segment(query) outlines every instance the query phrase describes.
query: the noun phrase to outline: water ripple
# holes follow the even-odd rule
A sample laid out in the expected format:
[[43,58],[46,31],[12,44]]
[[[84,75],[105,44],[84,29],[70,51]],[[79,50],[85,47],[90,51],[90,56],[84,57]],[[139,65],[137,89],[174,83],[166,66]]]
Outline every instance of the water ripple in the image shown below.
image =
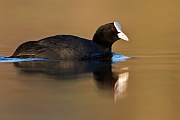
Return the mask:
[[[0,62],[17,62],[32,61],[46,61],[50,59],[40,58],[13,58],[4,56],[0,56]],[[112,61],[113,63],[117,62],[121,62],[126,60],[130,58],[130,57],[120,54],[118,54],[114,52],[113,53]]]

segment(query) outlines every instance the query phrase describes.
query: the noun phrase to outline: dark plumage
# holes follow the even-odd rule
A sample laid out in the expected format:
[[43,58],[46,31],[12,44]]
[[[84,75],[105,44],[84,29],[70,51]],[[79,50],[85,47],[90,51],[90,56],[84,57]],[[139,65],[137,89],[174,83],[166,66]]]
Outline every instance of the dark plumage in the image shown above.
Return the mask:
[[28,57],[35,58],[47,58],[57,60],[87,60],[91,59],[104,60],[111,60],[112,55],[111,50],[112,44],[116,41],[121,38],[125,40],[129,40],[128,39],[126,35],[122,33],[121,28],[119,23],[115,22],[107,24],[106,24],[100,27],[99,27],[94,35],[93,40],[89,40],[82,38],[70,35],[58,35],[50,37],[45,38],[38,41],[29,41],[24,43],[19,46],[13,54],[12,57],[17,57],[30,58]]

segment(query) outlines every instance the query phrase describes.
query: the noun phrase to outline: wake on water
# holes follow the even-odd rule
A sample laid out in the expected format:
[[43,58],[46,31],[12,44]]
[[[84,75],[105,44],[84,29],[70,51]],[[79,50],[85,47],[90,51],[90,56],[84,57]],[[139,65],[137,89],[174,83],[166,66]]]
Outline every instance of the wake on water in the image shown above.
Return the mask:
[[[34,61],[49,61],[49,59],[41,58],[12,58],[4,56],[0,56],[0,62],[19,62]],[[112,63],[121,62],[126,60],[130,58],[130,57],[120,54],[114,53],[116,52],[113,52]]]
[[32,61],[39,61],[46,60],[48,59],[40,58],[12,58],[4,56],[0,56],[0,62],[19,62]]

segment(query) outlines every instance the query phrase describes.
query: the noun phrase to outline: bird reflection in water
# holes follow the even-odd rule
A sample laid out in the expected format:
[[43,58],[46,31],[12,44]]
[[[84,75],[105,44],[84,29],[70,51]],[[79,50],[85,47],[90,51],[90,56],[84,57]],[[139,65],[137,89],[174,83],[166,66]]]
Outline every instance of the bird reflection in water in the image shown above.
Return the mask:
[[93,73],[94,80],[98,88],[102,90],[103,89],[108,89],[112,91],[113,91],[114,96],[114,100],[116,101],[119,99],[123,98],[125,94],[127,83],[128,78],[129,74],[127,71],[127,68],[126,70],[122,69],[118,72],[125,71],[127,72],[123,73],[112,72],[112,62],[110,61],[29,61],[27,62],[15,62],[14,65],[20,72],[20,74],[31,74],[33,75],[38,74],[42,74],[47,76],[56,80],[69,80],[67,79],[73,80],[78,77],[79,74],[88,73]]
[[127,97],[126,96],[127,83],[129,76],[129,72],[127,72],[119,74],[119,78],[116,82],[114,86],[114,100],[115,102],[120,99]]
[[126,97],[127,82],[129,77],[128,67],[125,67],[121,69],[119,70],[121,71],[115,72],[112,71],[112,67],[110,66],[104,69],[100,69],[100,71],[93,72],[95,82],[99,89],[103,90],[107,90],[108,89],[113,91],[114,97],[114,101],[117,102],[117,101]]

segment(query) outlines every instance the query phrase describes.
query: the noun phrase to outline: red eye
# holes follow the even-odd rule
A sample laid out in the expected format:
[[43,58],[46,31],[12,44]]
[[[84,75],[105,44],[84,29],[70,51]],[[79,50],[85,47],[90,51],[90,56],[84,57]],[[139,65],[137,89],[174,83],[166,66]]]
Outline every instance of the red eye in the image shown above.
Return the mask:
[[116,28],[111,28],[112,31],[116,30],[114,29]]

